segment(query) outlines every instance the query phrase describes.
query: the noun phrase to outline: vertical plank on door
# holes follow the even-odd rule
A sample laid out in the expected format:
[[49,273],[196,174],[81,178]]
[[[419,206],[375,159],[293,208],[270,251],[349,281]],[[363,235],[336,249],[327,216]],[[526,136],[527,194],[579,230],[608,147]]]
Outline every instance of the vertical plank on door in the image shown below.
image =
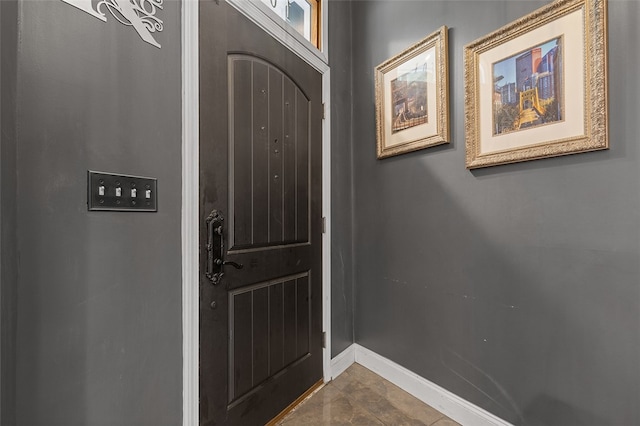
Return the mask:
[[296,304],[297,300],[296,295],[296,280],[292,280],[284,283],[284,366],[288,365],[296,359],[297,344],[296,317]]
[[269,210],[269,242],[283,242],[283,190],[284,186],[283,153],[283,74],[272,68],[269,71],[269,141],[270,169],[269,176],[280,175],[280,180],[270,180],[269,193],[269,197],[270,203]]
[[297,169],[296,164],[296,141],[295,137],[296,131],[295,127],[296,123],[296,109],[295,105],[296,97],[296,87],[289,79],[285,79],[284,88],[284,143],[283,150],[284,172],[284,241],[289,242],[296,241],[296,207],[297,203],[296,196]]
[[297,195],[296,199],[297,207],[297,231],[296,233],[298,241],[308,241],[309,231],[309,163],[310,159],[309,154],[309,128],[310,106],[309,102],[303,93],[297,88],[296,93],[296,140],[297,150],[296,154],[297,176]]
[[298,278],[297,281],[297,346],[297,358],[307,354],[309,351],[310,327],[310,287],[309,276]]
[[246,82],[252,82],[252,61],[239,59],[231,57],[230,74],[234,83],[230,86],[232,91],[229,95],[233,110],[233,117],[231,145],[230,149],[233,156],[232,166],[233,170],[231,186],[232,190],[231,197],[234,224],[232,237],[233,245],[242,246],[252,244],[252,198],[243,195],[252,193],[252,135],[253,120],[252,107],[252,84]]
[[233,346],[231,356],[233,360],[233,393],[230,392],[230,401],[240,396],[251,389],[253,380],[252,375],[252,325],[252,292],[244,292],[233,296],[232,300],[233,308],[233,322],[230,326]]
[[252,347],[253,355],[253,387],[268,378],[269,374],[269,302],[269,287],[263,287],[253,291],[253,313],[252,317],[253,325],[253,343]]
[[283,284],[280,283],[269,287],[269,317],[270,327],[269,331],[270,337],[270,374],[274,374],[284,367],[284,316],[283,301],[284,297],[283,290]]
[[253,202],[252,221],[254,245],[263,245],[268,242],[269,212],[269,182],[279,181],[279,175],[269,175],[269,159],[268,128],[269,120],[268,81],[268,69],[266,64],[254,60],[253,65],[252,95],[253,103],[252,107],[253,123],[253,158],[252,162],[253,172],[253,183],[252,190]]

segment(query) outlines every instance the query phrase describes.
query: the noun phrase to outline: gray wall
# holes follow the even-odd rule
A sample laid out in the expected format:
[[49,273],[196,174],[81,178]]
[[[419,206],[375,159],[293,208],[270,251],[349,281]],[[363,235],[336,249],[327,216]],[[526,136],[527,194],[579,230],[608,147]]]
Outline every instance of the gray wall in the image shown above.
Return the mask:
[[[635,53],[640,42],[640,3],[614,0],[609,3],[610,83],[610,150],[471,171],[464,168],[463,46],[547,3],[539,1],[501,1],[355,1],[352,5],[352,60],[346,54],[341,60],[353,63],[353,131],[355,270],[355,341],[515,424],[603,424],[622,425],[639,424],[640,366],[640,225],[640,152],[637,141],[640,61]],[[451,144],[379,161],[375,157],[374,67],[443,25],[450,26]]]
[[[167,1],[159,15],[164,21],[164,31],[156,35],[162,50],[143,42],[133,29],[121,24],[109,14],[106,24],[61,1],[25,1],[20,2],[20,42],[18,50],[18,117],[17,194],[19,270],[17,352],[17,416],[19,425],[180,425],[182,368],[180,215],[181,211],[181,98],[180,1]],[[86,204],[87,169],[158,177],[159,213],[122,213],[88,212]]]
[[332,230],[331,253],[331,306],[332,338],[331,351],[333,358],[354,342],[353,301],[353,228],[352,224],[353,208],[352,155],[351,133],[352,107],[351,97],[352,89],[351,38],[351,2],[339,1],[328,2],[329,23],[329,61],[331,68],[331,174],[332,190],[331,208]]
[[0,425],[15,425],[16,345],[17,295],[16,213],[16,138],[15,129],[16,99],[17,2],[5,0],[0,2]]

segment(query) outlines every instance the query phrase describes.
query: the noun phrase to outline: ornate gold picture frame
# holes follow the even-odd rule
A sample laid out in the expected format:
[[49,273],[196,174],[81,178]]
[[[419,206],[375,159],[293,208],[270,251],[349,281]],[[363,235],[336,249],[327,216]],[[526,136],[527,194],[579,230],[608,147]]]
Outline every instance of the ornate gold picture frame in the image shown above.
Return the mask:
[[466,168],[477,168],[590,151],[608,149],[607,48],[607,19],[606,0],[558,0],[506,26],[465,46],[465,100]]
[[383,158],[449,142],[448,91],[448,62],[447,27],[443,26],[438,30],[394,57],[375,67],[375,86],[377,133],[377,157]]

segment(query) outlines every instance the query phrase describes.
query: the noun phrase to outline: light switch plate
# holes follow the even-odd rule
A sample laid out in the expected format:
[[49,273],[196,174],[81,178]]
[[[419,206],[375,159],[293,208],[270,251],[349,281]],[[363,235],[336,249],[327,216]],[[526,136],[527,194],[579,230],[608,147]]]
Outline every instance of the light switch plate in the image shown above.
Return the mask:
[[89,211],[124,211],[157,212],[157,179],[153,178],[109,173],[93,171],[88,171],[88,197],[87,202]]

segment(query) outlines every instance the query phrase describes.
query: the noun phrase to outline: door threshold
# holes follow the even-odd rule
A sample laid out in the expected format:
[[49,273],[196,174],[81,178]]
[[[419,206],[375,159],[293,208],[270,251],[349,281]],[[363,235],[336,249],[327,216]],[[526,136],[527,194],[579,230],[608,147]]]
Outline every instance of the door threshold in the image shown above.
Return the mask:
[[279,422],[285,418],[288,414],[294,410],[303,402],[310,397],[324,386],[324,381],[321,379],[313,385],[299,397],[277,415],[271,420],[267,422],[265,426],[275,426]]

